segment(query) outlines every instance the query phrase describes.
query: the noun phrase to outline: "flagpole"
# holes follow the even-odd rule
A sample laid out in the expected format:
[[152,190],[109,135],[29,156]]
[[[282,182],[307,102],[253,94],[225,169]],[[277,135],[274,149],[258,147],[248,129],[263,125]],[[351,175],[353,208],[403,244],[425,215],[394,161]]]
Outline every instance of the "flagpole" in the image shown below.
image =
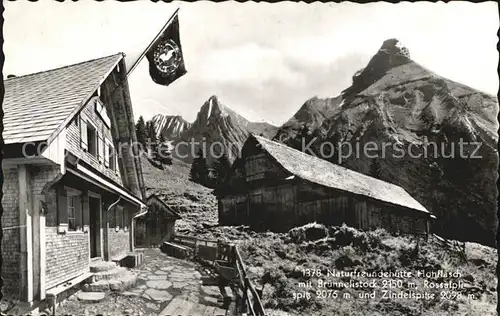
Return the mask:
[[144,57],[149,50],[155,43],[169,25],[172,20],[177,14],[179,10],[179,8],[178,7],[169,19],[156,36],[150,43],[147,47],[141,54],[138,59],[137,59],[129,70],[126,75],[127,79],[128,77],[137,66],[139,63]]

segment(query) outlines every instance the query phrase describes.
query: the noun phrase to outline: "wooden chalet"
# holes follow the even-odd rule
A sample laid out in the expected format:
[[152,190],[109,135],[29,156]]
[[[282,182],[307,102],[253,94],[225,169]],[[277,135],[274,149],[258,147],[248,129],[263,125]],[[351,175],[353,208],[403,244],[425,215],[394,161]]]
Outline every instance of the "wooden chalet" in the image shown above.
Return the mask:
[[170,207],[163,202],[157,195],[153,194],[146,199],[146,203],[148,207],[148,212],[137,218],[135,234],[135,245],[146,247],[159,245],[165,240],[170,240],[173,236],[175,232],[175,221],[182,217]]
[[214,191],[218,198],[219,225],[248,225],[256,230],[286,231],[293,227],[316,221],[328,225],[341,225],[345,223],[350,226],[365,230],[381,227],[397,232],[428,235],[429,231],[429,220],[434,216],[401,187],[370,177],[259,136],[251,135],[242,148],[241,155],[234,163],[224,184]]
[[120,53],[114,55],[37,73],[14,77],[5,80],[3,170],[4,177],[2,257],[3,294],[28,302],[37,302],[56,295],[65,285],[78,283],[89,276],[91,263],[98,261],[119,261],[131,254],[134,249],[133,239],[134,219],[148,209],[143,201],[144,187],[140,161],[132,145],[137,142],[130,96],[126,79],[125,55]]

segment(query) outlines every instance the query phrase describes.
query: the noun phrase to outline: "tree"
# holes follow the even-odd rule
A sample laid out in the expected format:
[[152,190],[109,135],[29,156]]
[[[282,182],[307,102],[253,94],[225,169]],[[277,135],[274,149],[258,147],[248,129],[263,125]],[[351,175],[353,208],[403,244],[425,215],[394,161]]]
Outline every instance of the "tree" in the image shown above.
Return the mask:
[[197,154],[192,163],[191,169],[190,172],[190,180],[197,183],[204,185],[208,184],[207,183],[208,178],[209,174],[209,170],[205,156],[202,149],[200,149]]
[[214,173],[215,183],[217,186],[221,184],[224,180],[227,175],[228,174],[231,167],[231,164],[226,154],[224,152],[220,158],[215,160],[214,165]]
[[163,134],[160,133],[158,144],[158,148],[157,153],[158,153],[157,158],[159,162],[163,165],[172,165],[172,155],[169,147],[163,135]]
[[370,176],[374,177],[375,178],[381,179],[381,166],[379,160],[375,159],[372,159],[372,161],[369,168],[370,168],[369,172]]
[[147,145],[149,154],[151,159],[156,159],[158,151],[158,138],[157,138],[155,125],[153,121],[147,121],[146,125]]
[[137,138],[137,140],[144,148],[146,145],[146,141],[147,137],[146,126],[144,119],[142,116],[140,116],[135,126]]

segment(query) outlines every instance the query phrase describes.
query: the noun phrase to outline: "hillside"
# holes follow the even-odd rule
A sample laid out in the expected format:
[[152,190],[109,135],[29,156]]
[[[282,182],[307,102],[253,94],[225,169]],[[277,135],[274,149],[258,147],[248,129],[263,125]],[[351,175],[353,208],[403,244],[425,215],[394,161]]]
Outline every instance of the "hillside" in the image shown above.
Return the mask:
[[[386,41],[366,66],[354,75],[352,85],[342,92],[342,102],[320,126],[312,131],[307,142],[317,136],[310,149],[321,157],[349,168],[401,186],[438,217],[433,229],[447,238],[478,242],[494,246],[497,223],[496,212],[496,188],[498,125],[497,119],[498,103],[495,97],[439,76],[410,59],[409,50],[394,38]],[[290,139],[286,143],[295,147],[298,139]],[[328,151],[333,143],[334,152]]]
[[[497,298],[495,277],[496,249],[474,243],[465,243],[465,252],[445,246],[440,239],[431,236],[428,242],[411,236],[394,236],[381,229],[370,232],[363,232],[346,226],[338,227],[326,227],[316,224],[308,224],[283,234],[271,233],[256,233],[245,227],[220,227],[192,230],[191,235],[213,239],[227,239],[237,242],[251,278],[259,290],[266,279],[263,295],[263,302],[270,315],[292,316],[307,315],[343,315],[347,316],[386,315],[396,316],[419,315],[495,315]],[[328,275],[328,272],[344,273],[361,272],[353,275]],[[385,276],[367,275],[378,272],[393,273]],[[369,284],[375,283],[377,287],[363,287],[362,282]],[[454,289],[440,288],[452,284],[459,287]],[[389,291],[394,297],[384,297],[384,291]],[[316,271],[314,276],[308,275],[307,269]],[[320,280],[329,284],[321,288]],[[311,287],[305,287],[305,282],[311,282]],[[410,295],[405,298],[396,296],[405,294]],[[444,276],[444,273],[455,273],[451,276]]]
[[217,217],[217,204],[215,196],[211,192],[212,190],[189,180],[190,165],[173,158],[173,164],[168,166],[164,166],[164,171],[153,166],[146,157],[142,156],[141,161],[147,194],[155,193],[164,201],[182,216],[181,220],[176,221],[176,230],[181,231],[186,228],[192,229],[192,228],[216,225],[218,220]]
[[321,99],[323,98],[314,97],[306,101],[294,115],[278,129],[273,139],[279,141],[286,142],[288,139],[296,137],[300,132],[304,126],[311,130],[317,129],[321,126],[325,119],[329,118],[335,111],[341,103],[342,99],[341,95],[336,97]]

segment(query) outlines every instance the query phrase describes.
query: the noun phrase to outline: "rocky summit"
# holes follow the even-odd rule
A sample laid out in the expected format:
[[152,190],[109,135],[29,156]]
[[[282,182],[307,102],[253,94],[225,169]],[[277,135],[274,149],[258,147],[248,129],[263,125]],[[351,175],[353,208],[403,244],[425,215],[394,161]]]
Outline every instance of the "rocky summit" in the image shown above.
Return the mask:
[[[228,156],[230,160],[234,160],[238,155],[242,145],[250,133],[259,134],[269,138],[276,133],[276,127],[270,124],[263,122],[251,122],[222,103],[216,95],[209,98],[201,107],[194,122],[181,125],[185,128],[177,133],[169,133],[167,123],[163,124],[167,129],[163,129],[164,135],[166,139],[171,140],[175,143],[182,142],[195,144],[194,148],[191,146],[178,146],[175,157],[187,162],[191,162],[193,157],[201,147],[207,150],[212,146],[214,155],[218,156],[221,151],[225,152]],[[213,157],[207,153],[207,157],[210,163]],[[174,126],[179,126],[180,118]]]
[[188,122],[181,117],[183,116],[175,115],[168,115],[158,114],[152,117],[152,121],[154,124],[158,136],[162,135],[166,139],[174,139],[179,137],[187,130],[191,127],[191,123]]
[[[496,223],[496,192],[498,109],[498,100],[493,96],[439,76],[410,59],[409,51],[396,38],[385,41],[366,66],[353,76],[352,85],[342,92],[340,105],[335,106],[319,127],[285,142],[296,147],[298,137],[307,137],[307,144],[314,140],[310,148],[319,156],[346,167],[403,187],[438,218],[433,225],[435,232],[449,238],[479,242],[489,245],[495,245]],[[324,153],[325,143],[339,145],[331,152]],[[375,149],[364,151],[368,144]]]

